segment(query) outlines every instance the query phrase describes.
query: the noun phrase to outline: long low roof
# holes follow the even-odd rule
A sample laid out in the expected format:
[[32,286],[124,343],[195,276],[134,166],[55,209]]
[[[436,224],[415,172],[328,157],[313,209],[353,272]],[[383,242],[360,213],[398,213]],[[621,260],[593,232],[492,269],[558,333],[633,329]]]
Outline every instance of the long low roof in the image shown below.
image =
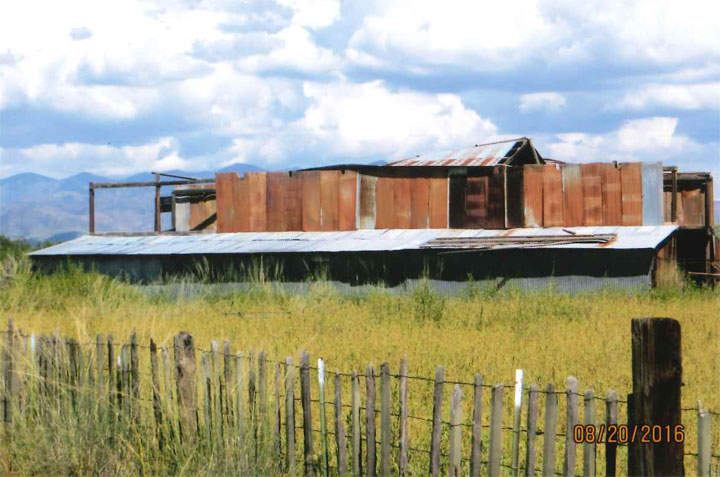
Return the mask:
[[332,232],[262,232],[199,234],[180,235],[172,234],[123,236],[115,235],[86,235],[73,240],[30,253],[33,257],[56,256],[121,255],[195,255],[218,254],[338,252],[361,252],[433,249],[519,249],[523,248],[618,249],[655,249],[678,228],[673,225],[658,226],[619,226],[539,228],[500,230],[468,229],[372,229]]

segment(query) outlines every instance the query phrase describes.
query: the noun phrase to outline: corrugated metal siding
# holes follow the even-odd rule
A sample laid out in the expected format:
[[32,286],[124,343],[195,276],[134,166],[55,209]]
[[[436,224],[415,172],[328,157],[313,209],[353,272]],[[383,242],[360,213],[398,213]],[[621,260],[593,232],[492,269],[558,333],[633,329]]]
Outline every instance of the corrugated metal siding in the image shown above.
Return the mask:
[[662,225],[665,221],[664,213],[663,190],[663,168],[661,163],[658,162],[654,163],[642,163],[642,181],[643,225]]
[[[352,231],[322,232],[269,232],[183,235],[111,236],[86,236],[31,253],[32,256],[131,255],[188,255],[254,253],[348,252],[387,251],[421,249],[429,242],[439,238],[466,237],[505,237],[507,241],[502,248],[513,248],[512,237],[555,236],[569,237],[574,233],[580,235],[616,235],[615,239],[607,243],[570,243],[559,245],[533,245],[533,248],[620,249],[654,249],[677,229],[677,226],[615,226],[519,229],[501,230],[443,229],[390,229],[386,230],[368,229]],[[514,248],[524,248],[523,243],[517,243]]]

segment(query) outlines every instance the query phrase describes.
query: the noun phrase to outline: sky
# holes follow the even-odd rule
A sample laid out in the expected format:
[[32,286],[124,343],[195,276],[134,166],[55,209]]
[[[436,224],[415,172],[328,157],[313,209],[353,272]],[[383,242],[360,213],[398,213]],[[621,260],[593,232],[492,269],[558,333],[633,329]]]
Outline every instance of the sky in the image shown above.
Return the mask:
[[115,177],[153,170],[212,170],[243,161],[271,170],[337,163],[361,163],[402,158],[520,136],[530,136],[543,156],[577,163],[597,160],[660,161],[687,171],[712,171],[716,177],[716,196],[720,198],[720,2],[715,0],[557,1],[412,0],[382,1],[289,0],[141,1],[67,0],[60,2],[27,0],[0,3],[0,178],[27,171],[59,178],[85,171]]

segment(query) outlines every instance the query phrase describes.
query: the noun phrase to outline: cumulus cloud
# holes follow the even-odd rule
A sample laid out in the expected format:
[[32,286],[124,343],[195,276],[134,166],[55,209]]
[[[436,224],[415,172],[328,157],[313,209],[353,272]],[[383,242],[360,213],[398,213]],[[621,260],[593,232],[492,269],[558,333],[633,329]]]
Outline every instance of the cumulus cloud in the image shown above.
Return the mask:
[[641,110],[651,108],[671,108],[685,110],[720,109],[720,82],[709,82],[705,83],[683,85],[673,84],[649,84],[638,90],[625,95],[620,102],[620,107],[630,109]]
[[521,96],[519,108],[521,112],[540,111],[552,111],[560,109],[566,105],[566,99],[563,95],[556,92],[542,92],[538,93],[526,94]]

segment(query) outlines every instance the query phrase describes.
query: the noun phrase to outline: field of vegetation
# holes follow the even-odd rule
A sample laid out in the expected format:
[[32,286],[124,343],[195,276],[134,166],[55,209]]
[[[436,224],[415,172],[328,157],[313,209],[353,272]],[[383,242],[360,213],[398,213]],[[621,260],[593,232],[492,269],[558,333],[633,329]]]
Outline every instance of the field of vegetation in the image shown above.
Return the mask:
[[[152,337],[159,345],[172,346],[172,337],[181,330],[192,333],[199,348],[209,348],[210,340],[229,340],[234,351],[264,350],[271,359],[280,360],[292,355],[298,363],[300,350],[307,350],[313,358],[324,357],[329,371],[363,371],[368,364],[387,361],[395,372],[402,356],[407,356],[410,375],[433,377],[437,365],[445,366],[447,380],[470,381],[477,372],[483,375],[485,383],[513,383],[515,368],[525,369],[525,384],[554,385],[561,390],[570,374],[578,378],[581,392],[591,387],[603,398],[611,388],[623,399],[631,390],[630,320],[634,317],[673,317],[681,322],[683,362],[683,407],[694,407],[699,398],[704,407],[720,412],[720,325],[720,292],[690,286],[651,290],[606,290],[571,296],[550,289],[536,292],[475,287],[456,297],[442,297],[424,285],[399,296],[379,287],[360,297],[345,296],[323,281],[312,283],[307,294],[293,295],[260,280],[244,291],[208,291],[192,295],[156,293],[110,278],[73,269],[51,276],[40,276],[15,263],[0,287],[0,321],[10,318],[26,333],[60,333],[88,343],[99,333],[124,340],[135,329],[139,343],[147,344]],[[122,451],[123,459],[106,457],[106,463],[78,455],[97,446],[98,436],[65,435],[63,440],[29,428],[23,444],[0,454],[0,472],[22,474],[43,471],[120,474],[136,472],[137,468],[120,462],[148,459],[129,440]],[[431,417],[432,383],[410,383],[410,412]],[[230,472],[230,467],[204,467],[201,461],[150,468],[159,473]],[[411,445],[428,448],[429,428],[421,422],[411,425]],[[720,442],[718,419],[713,418],[714,450]],[[464,396],[465,417],[471,416],[469,389]],[[695,448],[694,434],[688,434],[688,450]],[[421,473],[427,466],[418,460],[416,470]],[[512,392],[508,389],[506,407],[509,412]],[[600,417],[605,408],[599,403]],[[73,432],[84,433],[82,426]]]

